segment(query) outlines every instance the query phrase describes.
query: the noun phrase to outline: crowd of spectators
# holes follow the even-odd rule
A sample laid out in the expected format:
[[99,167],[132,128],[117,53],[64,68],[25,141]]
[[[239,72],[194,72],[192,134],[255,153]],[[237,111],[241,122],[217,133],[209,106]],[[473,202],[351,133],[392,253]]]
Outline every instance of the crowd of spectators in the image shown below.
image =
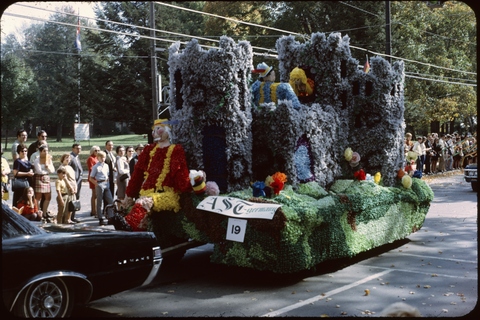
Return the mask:
[[470,134],[464,135],[455,132],[452,134],[445,134],[431,133],[426,136],[418,135],[414,141],[411,133],[406,133],[404,141],[405,159],[405,166],[414,164],[416,167],[416,171],[420,173],[419,176],[436,174],[465,168],[469,164],[477,162],[477,142],[475,136]]
[[[29,145],[27,143],[28,133],[24,130],[19,130],[15,140],[11,147],[13,166],[12,170],[2,151],[2,200],[9,201],[12,193],[11,207],[20,214],[29,220],[51,222],[59,224],[73,224],[80,221],[75,217],[75,212],[69,204],[80,198],[80,191],[84,177],[82,162],[80,155],[82,148],[79,143],[73,143],[71,152],[63,154],[59,160],[60,164],[58,168],[54,168],[53,159],[48,146],[47,140],[48,134],[43,130],[39,131],[36,140]],[[93,172],[95,166],[100,162],[96,155],[102,150],[97,146],[91,147],[89,156],[85,161],[88,172],[89,187],[92,191],[91,198],[91,216],[100,218],[100,224],[105,224],[102,218],[101,207],[112,203],[114,198],[122,201],[125,196],[125,190],[138,158],[144,147],[141,143],[136,146],[118,146],[114,155],[113,148],[113,142],[109,140],[105,144],[104,157],[106,177],[96,182]],[[52,193],[52,183],[50,179],[55,173],[57,177],[53,186],[56,192],[57,212],[49,210]],[[98,206],[98,184],[104,185],[110,196],[105,198],[102,191],[100,206]]]

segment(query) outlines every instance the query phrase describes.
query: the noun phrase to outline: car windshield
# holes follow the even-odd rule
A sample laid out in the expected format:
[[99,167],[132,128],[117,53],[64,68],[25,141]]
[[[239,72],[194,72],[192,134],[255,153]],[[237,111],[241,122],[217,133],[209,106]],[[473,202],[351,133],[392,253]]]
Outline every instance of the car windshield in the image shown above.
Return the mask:
[[2,240],[28,235],[42,234],[47,232],[39,228],[29,221],[11,209],[5,201],[2,201]]

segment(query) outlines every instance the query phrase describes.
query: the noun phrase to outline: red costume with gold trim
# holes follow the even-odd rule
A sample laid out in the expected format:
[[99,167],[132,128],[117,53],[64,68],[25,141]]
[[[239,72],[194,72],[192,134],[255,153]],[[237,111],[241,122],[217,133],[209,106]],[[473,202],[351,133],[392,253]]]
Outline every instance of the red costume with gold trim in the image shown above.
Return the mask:
[[[193,191],[190,181],[188,169],[184,150],[182,146],[173,144],[166,147],[159,147],[156,143],[145,146],[144,150],[140,155],[133,174],[126,189],[126,196],[136,198],[140,196],[153,198],[153,205],[151,210],[156,211],[171,210],[177,213],[180,209],[179,198],[180,193]],[[127,222],[131,225],[133,230],[145,230],[141,223],[147,213],[147,209],[139,203],[136,203],[130,212],[125,218]]]

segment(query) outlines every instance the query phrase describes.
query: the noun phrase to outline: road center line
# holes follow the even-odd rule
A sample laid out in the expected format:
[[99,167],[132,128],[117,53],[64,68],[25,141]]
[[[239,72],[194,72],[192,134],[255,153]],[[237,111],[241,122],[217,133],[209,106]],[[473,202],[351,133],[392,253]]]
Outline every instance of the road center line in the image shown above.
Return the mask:
[[[394,251],[393,254],[394,254],[399,257],[408,255],[409,256],[422,258],[424,260],[433,259],[440,260],[457,262],[470,263],[478,263],[478,261],[469,260],[465,260],[453,258],[440,257],[430,256],[421,255],[406,253],[402,253],[397,255]],[[390,254],[392,254],[393,253],[391,252],[387,252]],[[381,258],[383,255],[379,257]]]
[[260,317],[274,317],[309,304],[326,298],[333,295],[350,289],[354,287],[374,279],[381,277],[391,272],[396,270],[389,269],[391,270],[386,270],[382,272],[374,274],[370,276],[357,281],[348,285],[341,287],[320,295],[311,298],[294,304],[272,312],[263,315]]
[[[411,273],[423,275],[430,276],[433,274],[435,274],[435,276],[441,277],[454,278],[463,279],[467,279],[467,277],[463,275],[461,276],[452,275],[435,273],[432,272],[419,271],[395,268],[392,271]],[[388,267],[372,266],[366,265],[362,265],[360,266],[379,269],[387,269],[387,268]],[[473,273],[471,279],[477,279]],[[388,268],[389,269],[391,269],[391,267]]]

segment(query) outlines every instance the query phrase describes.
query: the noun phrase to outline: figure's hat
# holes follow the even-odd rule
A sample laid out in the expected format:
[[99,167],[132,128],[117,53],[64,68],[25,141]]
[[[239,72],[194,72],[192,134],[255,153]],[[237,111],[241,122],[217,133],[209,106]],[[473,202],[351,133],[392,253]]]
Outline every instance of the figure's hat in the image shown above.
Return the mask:
[[273,68],[274,67],[268,66],[265,62],[261,62],[263,63],[258,64],[256,70],[255,68],[252,72],[254,73],[258,73],[260,78],[262,78],[268,75],[269,73]]
[[177,120],[173,120],[171,121],[167,119],[157,119],[153,122],[155,123],[152,126],[152,130],[155,126],[159,126],[159,125],[163,126],[167,126],[171,128],[172,123],[173,124],[177,124],[178,122]]

